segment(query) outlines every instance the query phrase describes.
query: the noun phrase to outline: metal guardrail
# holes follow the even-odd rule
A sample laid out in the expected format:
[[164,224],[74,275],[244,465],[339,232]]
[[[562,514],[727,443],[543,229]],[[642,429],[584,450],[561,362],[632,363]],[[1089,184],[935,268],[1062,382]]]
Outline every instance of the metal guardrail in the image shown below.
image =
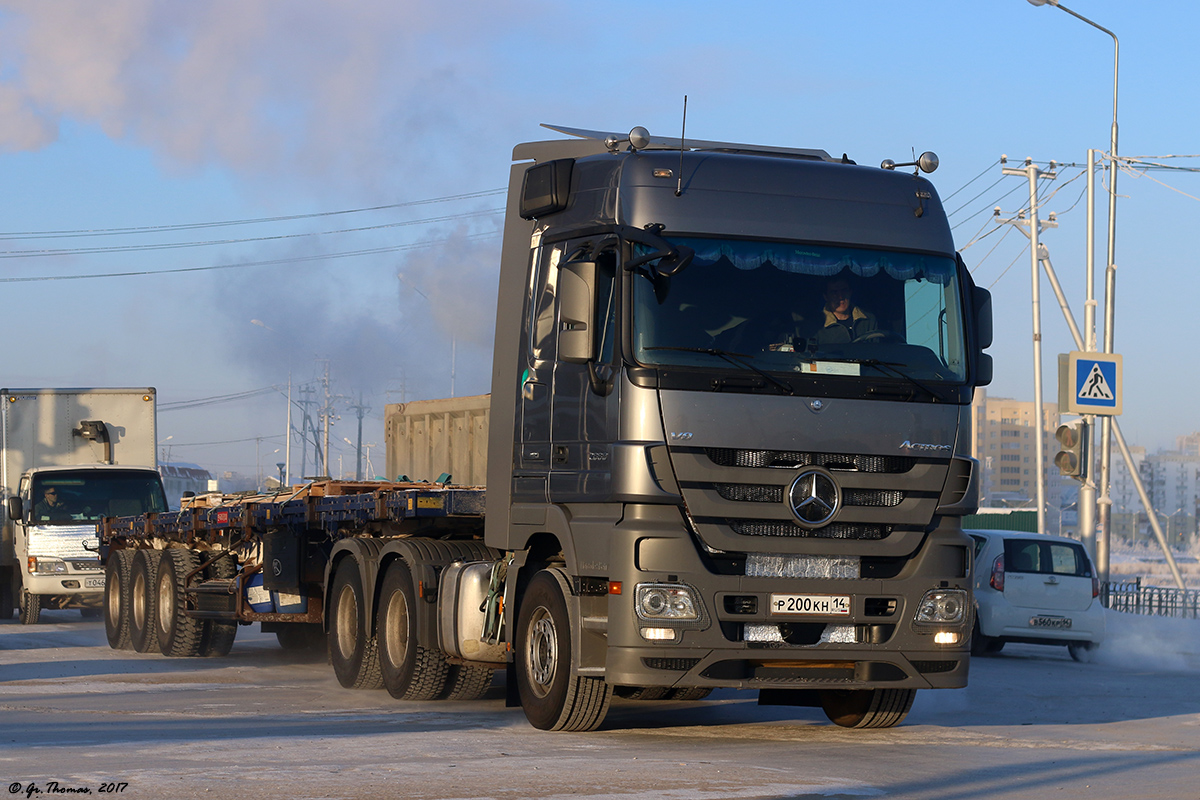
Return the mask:
[[1104,606],[1112,610],[1135,614],[1176,617],[1196,619],[1200,617],[1200,590],[1184,589],[1150,586],[1142,586],[1140,577],[1130,581],[1101,583],[1101,601]]

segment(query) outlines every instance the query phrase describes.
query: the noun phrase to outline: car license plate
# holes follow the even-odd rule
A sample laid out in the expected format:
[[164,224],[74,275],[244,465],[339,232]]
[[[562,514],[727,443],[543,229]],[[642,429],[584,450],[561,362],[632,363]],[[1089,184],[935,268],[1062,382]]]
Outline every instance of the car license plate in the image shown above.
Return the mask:
[[1041,628],[1065,629],[1072,627],[1072,621],[1070,618],[1049,616],[1035,616],[1030,619],[1029,623],[1030,627]]
[[92,578],[85,578],[83,582],[84,588],[104,588],[105,584],[105,577],[94,577]]
[[842,595],[771,594],[770,599],[770,610],[772,615],[795,615],[848,616],[850,612],[850,597]]

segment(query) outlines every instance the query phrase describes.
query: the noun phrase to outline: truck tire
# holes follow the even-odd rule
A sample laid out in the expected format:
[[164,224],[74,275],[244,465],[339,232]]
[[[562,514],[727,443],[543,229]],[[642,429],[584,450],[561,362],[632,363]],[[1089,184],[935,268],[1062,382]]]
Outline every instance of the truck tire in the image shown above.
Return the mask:
[[[238,622],[230,620],[204,620],[201,630],[201,641],[198,655],[202,657],[223,657],[228,655],[236,638]],[[204,576],[206,580],[230,580],[236,575],[238,568],[233,556],[226,556],[219,559],[205,569]],[[230,596],[230,610],[235,610],[237,598]]]
[[910,710],[916,693],[916,689],[875,689],[871,690],[826,690],[820,692],[822,707],[828,718],[840,727],[857,728],[888,728],[899,724]]
[[133,649],[140,653],[158,652],[158,645],[155,620],[156,614],[156,583],[159,555],[158,551],[139,548],[134,555],[131,570],[129,598],[129,629]]
[[384,686],[392,697],[402,700],[423,701],[433,700],[442,696],[447,687],[450,669],[442,652],[419,644],[416,618],[417,602],[411,574],[407,562],[397,558],[387,567],[380,594],[380,603],[376,624],[380,668]]
[[600,678],[573,675],[570,622],[563,586],[553,572],[545,569],[533,576],[521,601],[516,634],[516,672],[518,693],[526,717],[534,727],[542,730],[589,731],[598,728],[606,716],[613,689]]
[[459,701],[477,700],[483,698],[490,689],[494,678],[494,669],[487,666],[468,664],[451,665],[445,699]]
[[104,613],[106,636],[111,649],[118,650],[133,650],[130,633],[130,580],[134,551],[125,549],[110,551],[105,568]]
[[706,698],[711,694],[712,689],[708,687],[689,687],[685,688],[678,688],[671,690],[669,699],[675,701],[698,701]]
[[667,698],[672,691],[671,687],[659,686],[648,687],[634,686],[618,686],[614,688],[614,695],[622,698],[636,701],[655,700]]
[[187,615],[187,598],[185,578],[199,566],[198,555],[192,551],[180,548],[170,548],[162,552],[156,579],[156,593],[155,606],[156,636],[161,654],[170,657],[194,657],[199,655],[202,642],[203,622]]
[[42,606],[42,600],[40,595],[35,595],[22,588],[20,596],[19,607],[20,612],[19,617],[21,623],[27,625],[37,624],[40,619],[40,614]]
[[380,689],[384,684],[379,662],[378,642],[375,633],[368,625],[369,605],[356,562],[346,557],[337,568],[332,586],[328,640],[331,663],[338,681],[344,688],[359,689]]

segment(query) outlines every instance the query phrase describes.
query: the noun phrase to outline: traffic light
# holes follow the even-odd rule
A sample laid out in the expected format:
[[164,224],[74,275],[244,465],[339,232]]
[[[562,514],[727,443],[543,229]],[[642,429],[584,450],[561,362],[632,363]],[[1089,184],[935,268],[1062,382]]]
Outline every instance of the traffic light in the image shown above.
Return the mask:
[[1086,421],[1079,419],[1060,425],[1054,436],[1061,446],[1053,461],[1062,474],[1082,481],[1086,479],[1089,465],[1089,453],[1090,431]]

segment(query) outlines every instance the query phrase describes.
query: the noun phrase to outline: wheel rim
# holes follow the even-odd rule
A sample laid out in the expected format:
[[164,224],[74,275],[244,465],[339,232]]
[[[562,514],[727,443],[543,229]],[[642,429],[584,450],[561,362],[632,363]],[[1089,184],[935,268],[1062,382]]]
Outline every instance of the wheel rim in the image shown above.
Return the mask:
[[174,614],[174,594],[169,572],[165,570],[158,580],[157,604],[159,627],[164,632],[170,631],[172,619]]
[[145,580],[143,575],[140,571],[134,577],[131,589],[131,604],[132,620],[135,627],[140,630],[145,625],[146,611]]
[[336,620],[338,630],[336,640],[340,655],[344,658],[349,658],[353,655],[357,641],[358,623],[358,612],[357,599],[352,588],[348,585],[343,587],[338,597],[338,604]]
[[405,661],[409,648],[408,623],[409,612],[406,599],[402,591],[396,591],[391,594],[386,605],[385,616],[386,650],[389,662],[394,665],[399,665]]
[[115,629],[119,626],[121,617],[120,598],[120,590],[119,579],[117,570],[113,570],[113,573],[106,582],[106,586],[105,593],[106,597],[105,604],[107,622]]
[[529,626],[529,633],[526,650],[526,668],[532,690],[538,698],[545,697],[549,692],[557,671],[558,661],[557,637],[554,622],[548,610],[542,606],[533,612]]

